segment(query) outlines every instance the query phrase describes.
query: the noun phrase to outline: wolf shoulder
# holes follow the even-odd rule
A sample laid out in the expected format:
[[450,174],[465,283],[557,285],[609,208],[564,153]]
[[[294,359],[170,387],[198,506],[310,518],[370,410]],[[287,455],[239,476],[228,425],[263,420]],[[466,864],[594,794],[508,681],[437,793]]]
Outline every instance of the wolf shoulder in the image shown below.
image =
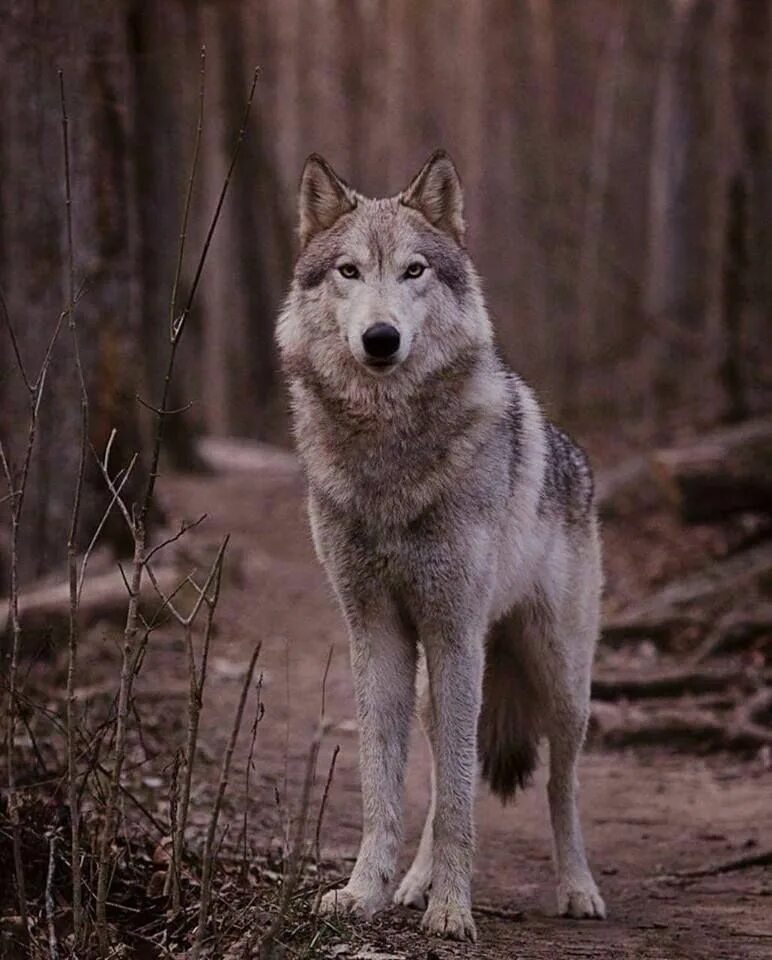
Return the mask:
[[585,451],[570,435],[546,417],[532,389],[516,374],[507,371],[508,393],[507,418],[504,428],[508,431],[510,448],[510,467],[514,496],[522,496],[524,486],[530,487],[531,493],[535,495],[538,514],[572,523],[581,523],[595,518],[594,483],[592,467]]

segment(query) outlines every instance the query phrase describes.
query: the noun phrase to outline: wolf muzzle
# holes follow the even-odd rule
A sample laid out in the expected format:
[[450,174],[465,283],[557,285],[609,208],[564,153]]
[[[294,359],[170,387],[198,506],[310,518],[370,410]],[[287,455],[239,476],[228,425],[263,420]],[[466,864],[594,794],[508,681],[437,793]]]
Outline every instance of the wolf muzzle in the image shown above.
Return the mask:
[[393,326],[384,322],[378,322],[366,329],[362,335],[362,342],[365,354],[369,362],[378,365],[390,362],[399,349],[400,343],[400,332]]

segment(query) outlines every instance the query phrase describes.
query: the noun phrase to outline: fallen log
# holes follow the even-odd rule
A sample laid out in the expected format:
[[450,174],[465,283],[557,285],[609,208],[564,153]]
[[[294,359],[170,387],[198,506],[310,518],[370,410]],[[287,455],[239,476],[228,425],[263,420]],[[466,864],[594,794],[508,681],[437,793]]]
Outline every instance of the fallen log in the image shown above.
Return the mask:
[[271,445],[242,438],[224,437],[202,437],[196,443],[197,453],[208,470],[218,473],[246,472],[251,473],[287,473],[299,476],[301,469],[299,459],[290,451]]
[[737,611],[731,610],[723,616],[692,655],[689,662],[691,666],[696,666],[712,658],[741,650],[747,650],[764,638],[772,639],[772,604],[764,603],[754,610]]
[[634,746],[666,746],[673,749],[684,749],[699,753],[722,750],[753,752],[772,745],[772,728],[763,723],[770,704],[764,700],[770,693],[763,690],[750,700],[755,702],[749,710],[747,705],[722,713],[714,709],[706,709],[703,704],[691,705],[644,706],[639,703],[627,704],[593,701],[591,715],[591,735],[606,747],[619,749]]
[[[47,582],[37,586],[31,585],[20,593],[19,608],[24,647],[27,652],[44,637],[49,637],[54,641],[68,633],[69,626],[70,592],[68,582],[51,583]],[[119,570],[115,568],[85,579],[79,605],[79,623],[83,629],[100,620],[120,622],[125,619],[129,596],[127,586]],[[168,566],[154,570],[155,577],[164,593],[168,595],[176,588],[182,578],[174,567]],[[158,594],[148,578],[144,577],[139,602],[153,610],[160,605]],[[8,599],[2,599],[0,609],[0,640],[4,637],[8,628]]]
[[684,608],[696,603],[721,597],[747,586],[772,571],[772,541],[767,541],[717,562],[704,570],[664,587],[645,600],[626,609],[617,619],[621,622],[659,622],[686,612]]
[[740,512],[752,512],[772,515],[772,419],[767,418],[746,422],[734,427],[722,429],[703,436],[686,446],[656,451],[651,458],[652,476],[686,523],[714,522]]
[[749,685],[749,678],[744,672],[736,670],[731,671],[687,670],[681,669],[646,675],[595,675],[592,682],[592,699],[602,701],[633,700],[713,693],[736,687],[743,688]]
[[668,646],[671,639],[685,630],[694,627],[705,628],[705,618],[698,613],[684,613],[663,611],[661,615],[639,616],[618,615],[604,622],[602,628],[602,640],[605,645],[617,649],[638,641],[647,640],[651,641],[659,648]]

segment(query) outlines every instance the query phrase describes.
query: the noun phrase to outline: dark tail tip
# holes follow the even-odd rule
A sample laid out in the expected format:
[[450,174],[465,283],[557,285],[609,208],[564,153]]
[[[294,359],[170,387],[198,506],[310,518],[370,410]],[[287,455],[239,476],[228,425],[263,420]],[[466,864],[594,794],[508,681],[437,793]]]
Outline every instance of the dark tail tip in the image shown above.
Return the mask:
[[523,790],[529,785],[538,761],[538,752],[535,742],[525,742],[515,746],[510,743],[498,745],[486,745],[486,749],[481,750],[482,768],[482,776],[488,783],[492,792],[505,804],[513,799],[518,789]]

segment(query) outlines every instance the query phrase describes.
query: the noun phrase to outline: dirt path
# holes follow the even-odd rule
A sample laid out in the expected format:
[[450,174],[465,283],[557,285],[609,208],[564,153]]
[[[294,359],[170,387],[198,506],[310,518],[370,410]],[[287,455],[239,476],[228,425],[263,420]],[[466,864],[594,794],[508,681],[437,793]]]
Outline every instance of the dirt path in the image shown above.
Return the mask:
[[[759,958],[772,956],[772,874],[758,868],[678,885],[664,883],[660,875],[769,846],[772,841],[772,776],[749,766],[659,752],[645,754],[588,752],[584,757],[582,807],[591,859],[611,915],[607,923],[573,923],[555,918],[543,769],[532,787],[506,810],[483,791],[478,802],[479,846],[474,892],[480,941],[477,947],[430,942],[416,936],[418,913],[393,911],[372,926],[372,948],[400,957],[561,958]],[[324,857],[337,861],[355,856],[360,822],[357,764],[357,741],[346,649],[339,615],[313,553],[304,512],[302,479],[290,458],[281,458],[258,472],[238,471],[216,476],[166,478],[163,484],[164,501],[172,518],[210,514],[191,542],[197,551],[229,532],[233,538],[205,706],[204,739],[215,762],[225,742],[239,690],[239,674],[255,641],[261,637],[266,715],[259,730],[252,825],[256,847],[278,836],[280,817],[274,798],[275,788],[297,798],[310,738],[318,718],[325,661],[334,644],[326,690],[327,712],[333,724],[319,763],[325,771],[335,743],[341,748],[323,831]],[[409,850],[414,849],[428,799],[424,747],[416,733],[411,754],[406,801]],[[179,655],[164,655],[162,637],[153,658],[152,683],[180,685]]]

